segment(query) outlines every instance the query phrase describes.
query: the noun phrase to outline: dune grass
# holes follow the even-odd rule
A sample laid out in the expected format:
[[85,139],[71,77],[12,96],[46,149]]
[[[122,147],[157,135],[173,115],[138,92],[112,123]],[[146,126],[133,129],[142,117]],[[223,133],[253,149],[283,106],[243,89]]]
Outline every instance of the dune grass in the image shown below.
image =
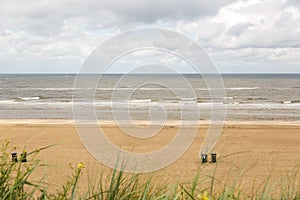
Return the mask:
[[265,181],[262,187],[256,188],[254,182],[251,195],[245,194],[239,184],[239,180],[240,176],[233,177],[225,183],[222,190],[218,192],[214,190],[216,178],[214,173],[208,177],[210,183],[207,188],[200,178],[201,168],[189,183],[177,183],[165,185],[157,185],[154,179],[150,176],[145,177],[140,174],[127,174],[122,171],[112,170],[108,180],[102,176],[97,180],[90,180],[85,191],[78,190],[78,184],[81,179],[82,173],[85,169],[83,163],[80,163],[76,166],[72,167],[72,173],[67,181],[62,187],[53,189],[51,185],[46,182],[45,178],[35,182],[30,179],[33,172],[41,166],[41,161],[37,159],[36,155],[39,151],[34,152],[30,157],[30,162],[24,164],[20,161],[14,162],[12,161],[9,149],[9,144],[8,142],[1,146],[0,163],[0,200],[13,199],[19,200],[32,199],[46,199],[61,200],[68,199],[115,200],[121,199],[124,200],[138,200],[159,199],[163,200],[174,199],[194,199],[203,200],[214,199],[218,200],[237,199],[255,199],[264,200],[271,199],[296,200],[300,200],[299,171],[299,166],[292,171],[287,172],[279,182],[281,190],[277,196],[272,196],[272,191],[274,183],[270,183],[270,178]]

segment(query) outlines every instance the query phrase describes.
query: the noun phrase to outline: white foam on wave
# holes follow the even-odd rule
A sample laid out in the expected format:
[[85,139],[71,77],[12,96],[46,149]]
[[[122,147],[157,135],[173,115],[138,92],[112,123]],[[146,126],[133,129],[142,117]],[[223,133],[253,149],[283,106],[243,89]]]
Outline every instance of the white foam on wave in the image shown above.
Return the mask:
[[149,99],[137,99],[133,100],[129,100],[128,103],[149,103],[153,100]]
[[28,100],[0,100],[0,105],[6,106],[10,104],[14,106],[26,107],[28,106],[33,108],[40,107],[46,108],[69,107],[73,105],[82,105],[83,107],[95,106],[101,108],[105,108],[109,109],[114,108],[128,108],[132,108],[139,109],[148,108],[154,106],[159,106],[172,109],[179,109],[183,107],[188,107],[192,104],[197,104],[199,109],[209,109],[214,106],[220,104],[224,105],[228,109],[232,110],[241,109],[249,110],[256,109],[300,109],[300,103],[287,102],[287,103],[278,102],[266,103],[250,103],[232,102],[224,104],[224,102],[205,102],[183,101],[174,100],[170,101],[153,101],[150,99],[136,99],[129,101],[97,101],[93,102],[69,101],[35,101],[39,98],[28,97],[24,98]]
[[9,104],[16,103],[15,100],[0,100],[0,104]]
[[283,104],[291,104],[293,102],[291,101],[282,101]]
[[282,104],[284,103],[262,103],[252,104],[244,103],[241,103],[237,104],[225,104],[226,108],[229,109],[234,109],[232,110],[239,109],[243,109],[247,110],[256,109],[275,109],[273,110],[282,109],[300,109],[300,103]]
[[185,98],[180,98],[181,101],[195,101],[198,99],[194,97],[187,97]]
[[19,97],[17,98],[25,101],[35,100],[39,100],[41,98],[39,97]]
[[225,88],[228,90],[252,90],[259,89],[259,87],[234,87],[230,88]]
[[222,98],[225,99],[231,100],[237,98],[235,97],[229,97],[226,96]]

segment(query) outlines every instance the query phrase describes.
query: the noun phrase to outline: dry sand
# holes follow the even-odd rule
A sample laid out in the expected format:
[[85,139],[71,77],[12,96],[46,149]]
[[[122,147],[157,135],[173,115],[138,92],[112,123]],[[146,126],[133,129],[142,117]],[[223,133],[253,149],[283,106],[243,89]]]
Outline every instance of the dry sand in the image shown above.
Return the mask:
[[[169,183],[179,182],[183,183],[187,182],[193,178],[200,166],[201,172],[200,179],[205,179],[204,184],[209,184],[210,180],[208,177],[215,171],[216,183],[216,190],[225,182],[229,183],[241,176],[239,182],[246,193],[250,193],[254,180],[256,188],[271,175],[272,182],[279,181],[281,176],[285,176],[286,172],[292,173],[296,166],[300,167],[300,123],[296,122],[292,123],[282,122],[231,122],[225,124],[222,134],[215,148],[218,155],[218,163],[213,163],[201,164],[198,156],[200,147],[209,124],[204,124],[199,127],[196,137],[192,145],[181,158],[171,165],[154,173],[155,179],[160,183],[165,183],[166,179]],[[3,145],[5,140],[10,140],[10,150],[15,146],[19,152],[25,147],[29,152],[53,144],[58,145],[42,151],[38,155],[45,165],[38,168],[37,172],[33,176],[36,180],[45,175],[45,180],[58,187],[66,181],[71,174],[70,164],[74,166],[79,162],[83,162],[85,166],[82,182],[88,182],[87,173],[91,176],[95,176],[101,172],[105,174],[111,170],[103,166],[90,155],[82,144],[79,138],[74,125],[72,121],[60,120],[0,120],[0,140]],[[121,131],[117,126],[103,121],[103,129],[107,136],[117,145],[124,149],[136,152],[145,152],[161,148],[175,135],[178,128],[175,124],[170,124],[164,127],[160,134],[148,140],[135,139],[125,135]],[[29,156],[29,161],[33,158]]]

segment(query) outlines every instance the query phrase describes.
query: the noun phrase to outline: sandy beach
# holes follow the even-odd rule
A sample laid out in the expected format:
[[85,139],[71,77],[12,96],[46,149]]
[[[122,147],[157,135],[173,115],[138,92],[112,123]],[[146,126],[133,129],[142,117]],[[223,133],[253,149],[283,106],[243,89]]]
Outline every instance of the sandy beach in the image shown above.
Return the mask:
[[[207,185],[210,181],[209,176],[215,172],[216,179],[215,183],[217,191],[218,186],[223,186],[224,181],[228,183],[228,179],[233,181],[240,177],[239,182],[246,193],[250,193],[254,183],[258,189],[261,185],[270,175],[272,180],[280,182],[280,176],[286,176],[286,172],[291,173],[300,165],[300,123],[296,122],[291,123],[285,122],[259,122],[226,122],[222,134],[214,150],[218,156],[218,163],[213,163],[201,164],[198,156],[201,145],[208,126],[207,122],[202,124],[199,128],[195,139],[193,143],[183,156],[171,165],[154,173],[154,176],[158,183],[171,182],[184,182],[189,181],[193,178],[200,166],[201,173],[201,177]],[[36,156],[43,161],[44,166],[40,166],[33,176],[37,181],[44,175],[46,181],[58,187],[67,181],[67,176],[71,174],[70,164],[76,166],[78,162],[83,162],[85,166],[82,183],[88,181],[88,175],[96,176],[101,172],[105,174],[111,170],[104,166],[90,155],[81,142],[78,135],[73,121],[69,120],[0,120],[0,132],[1,144],[4,144],[7,139],[10,143],[10,151],[15,147],[20,152],[24,147],[29,152],[50,145],[57,145],[42,151]],[[159,149],[168,143],[176,133],[178,127],[175,123],[166,125],[159,134],[147,140],[136,139],[124,134],[116,125],[104,121],[101,125],[106,135],[110,138],[113,143],[126,150],[134,152],[147,152],[153,150]],[[29,156],[29,163],[33,156]]]

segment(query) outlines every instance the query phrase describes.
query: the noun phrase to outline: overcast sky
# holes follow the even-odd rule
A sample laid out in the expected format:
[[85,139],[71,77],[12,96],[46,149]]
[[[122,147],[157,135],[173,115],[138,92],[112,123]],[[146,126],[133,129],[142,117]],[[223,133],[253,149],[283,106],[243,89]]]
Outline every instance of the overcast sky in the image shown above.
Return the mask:
[[[227,73],[241,73],[245,72],[260,73],[271,72],[289,73],[293,72],[300,73],[300,0],[251,0],[247,1],[223,0],[208,1],[204,0],[87,0],[63,0],[59,1],[41,0],[0,0],[0,73],[76,73],[89,54],[104,41],[121,32],[137,28],[150,27],[166,28],[182,33],[202,46],[211,58],[220,72]],[[164,65],[177,65],[179,59],[173,59],[168,55],[144,51],[123,58],[115,64],[117,66],[113,72],[118,72],[118,66],[136,65],[147,62],[159,62]]]

